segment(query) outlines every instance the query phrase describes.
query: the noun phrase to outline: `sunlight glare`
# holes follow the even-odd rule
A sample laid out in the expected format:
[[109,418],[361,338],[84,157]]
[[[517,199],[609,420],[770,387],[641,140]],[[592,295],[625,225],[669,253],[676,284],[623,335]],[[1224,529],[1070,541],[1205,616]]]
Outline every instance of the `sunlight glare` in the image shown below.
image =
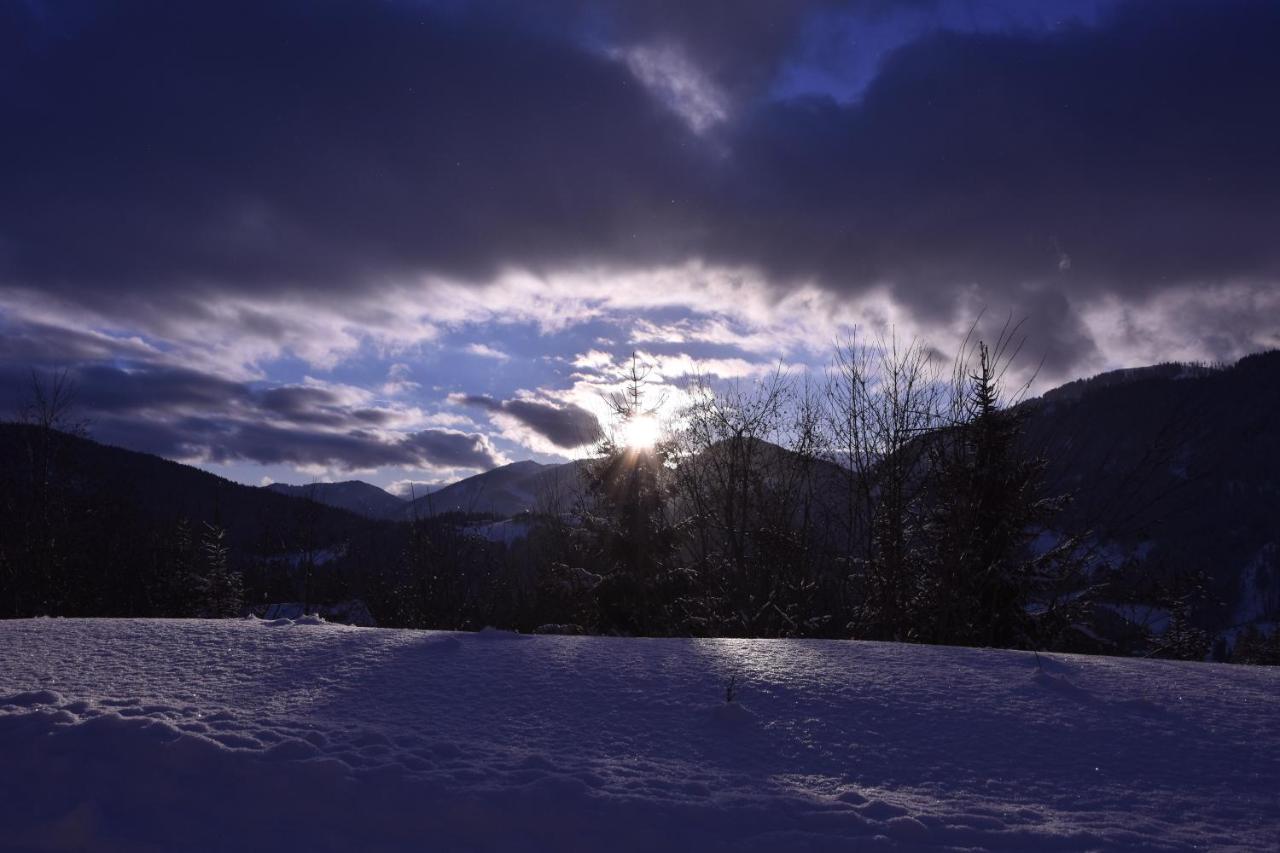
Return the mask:
[[620,425],[620,437],[622,442],[626,447],[634,449],[647,449],[653,447],[661,437],[661,426],[657,418],[651,415],[645,414],[632,417]]

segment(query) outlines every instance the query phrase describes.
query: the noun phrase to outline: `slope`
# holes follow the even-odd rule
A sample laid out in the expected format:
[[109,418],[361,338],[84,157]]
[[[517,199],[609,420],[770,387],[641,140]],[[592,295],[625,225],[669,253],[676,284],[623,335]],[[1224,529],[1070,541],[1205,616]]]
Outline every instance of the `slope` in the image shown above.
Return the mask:
[[[104,505],[129,506],[150,517],[168,519],[186,517],[195,522],[215,522],[226,528],[234,541],[253,542],[262,530],[289,531],[304,518],[325,541],[362,527],[363,520],[345,510],[317,504],[261,488],[243,485],[188,465],[62,433],[51,434],[58,447],[51,479],[72,497]],[[25,483],[31,477],[31,446],[42,441],[37,427],[0,423],[0,509],[6,501],[22,502]]]
[[1060,523],[1076,530],[1092,530],[1107,549],[1112,562],[1128,568],[1130,574],[1156,578],[1169,592],[1196,581],[1205,584],[1202,624],[1216,632],[1245,620],[1280,616],[1280,414],[1280,351],[1246,357],[1234,365],[1215,369],[1172,365],[1098,377],[1029,402],[1028,441],[1047,460],[1050,491],[1075,496]]

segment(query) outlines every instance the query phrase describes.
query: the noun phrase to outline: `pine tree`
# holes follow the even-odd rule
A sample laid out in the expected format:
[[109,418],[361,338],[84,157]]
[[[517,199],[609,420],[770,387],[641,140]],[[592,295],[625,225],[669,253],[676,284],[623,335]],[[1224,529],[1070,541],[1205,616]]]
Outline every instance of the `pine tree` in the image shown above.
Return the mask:
[[205,522],[200,548],[204,564],[203,589],[203,615],[214,618],[234,617],[238,615],[243,603],[242,575],[231,570],[229,550],[225,542],[225,530],[219,526]]
[[198,615],[202,609],[205,586],[205,580],[198,565],[198,557],[189,520],[181,517],[174,527],[170,548],[170,562],[167,604],[169,615],[188,617]]
[[917,606],[919,635],[924,640],[942,643],[1005,647],[1031,643],[1032,625],[1026,609],[1038,579],[1039,564],[1028,556],[1026,547],[1035,524],[1051,511],[1054,503],[1040,499],[1039,490],[1043,461],[1027,457],[1020,444],[1021,413],[1001,407],[997,366],[986,345],[979,343],[975,370],[969,373],[956,424],[931,438],[931,506],[924,532],[926,566]]

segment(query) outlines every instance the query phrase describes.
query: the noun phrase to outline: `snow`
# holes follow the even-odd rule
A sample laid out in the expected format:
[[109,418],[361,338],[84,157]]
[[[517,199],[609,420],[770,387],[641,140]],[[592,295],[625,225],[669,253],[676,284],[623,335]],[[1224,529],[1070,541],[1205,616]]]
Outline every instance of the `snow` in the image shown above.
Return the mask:
[[347,549],[347,545],[343,543],[332,547],[308,551],[295,551],[275,557],[274,561],[292,568],[297,569],[305,565],[322,566],[329,564],[345,556]]
[[1057,655],[997,651],[830,641],[669,640],[392,631],[295,620],[41,620],[0,622],[0,848],[23,850],[242,850],[246,849],[508,851],[785,850],[1276,850],[1280,842],[1280,669]]
[[283,602],[270,604],[263,608],[255,608],[265,621],[286,620],[298,620],[308,616],[313,616],[321,621],[330,621],[365,627],[376,627],[376,622],[363,600],[356,598],[325,605],[312,605],[308,614],[308,606],[301,602]]
[[533,526],[530,521],[521,519],[506,519],[502,520],[468,525],[464,528],[468,534],[488,541],[509,544],[527,538]]

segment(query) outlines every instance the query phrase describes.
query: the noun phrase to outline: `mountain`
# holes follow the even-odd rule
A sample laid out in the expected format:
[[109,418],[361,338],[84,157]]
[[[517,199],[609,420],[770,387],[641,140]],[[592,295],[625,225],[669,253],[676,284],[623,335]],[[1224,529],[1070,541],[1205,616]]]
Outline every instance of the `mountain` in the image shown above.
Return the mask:
[[274,490],[235,483],[193,467],[46,428],[0,423],[0,616],[166,617],[214,615],[262,609],[272,603],[295,602],[304,609],[340,604],[365,607],[379,624],[462,627],[493,618],[490,610],[465,609],[473,594],[481,602],[493,601],[509,536],[497,529],[488,538],[465,534],[451,518],[426,519],[420,526],[370,519],[346,510]]
[[293,601],[317,604],[363,599],[394,602],[407,525],[370,520],[348,511],[266,489],[238,484],[190,466],[38,427],[0,423],[0,616],[194,616]]
[[292,485],[281,483],[272,483],[262,488],[278,493],[311,500],[327,506],[343,509],[371,519],[393,519],[399,517],[408,502],[372,484],[354,480],[335,483],[316,483],[305,485]]
[[1123,368],[1072,381],[1046,392],[1040,399],[1050,402],[1066,402],[1080,399],[1085,395],[1104,388],[1151,380],[1181,380],[1205,377],[1223,369],[1223,366],[1210,366],[1198,364],[1171,362],[1135,368]]
[[1026,436],[1030,446],[1048,460],[1047,478],[1051,493],[1069,494],[1073,498],[1061,518],[1063,528],[1090,532],[1104,555],[1131,577],[1154,578],[1166,596],[1202,586],[1201,625],[1215,632],[1231,631],[1248,622],[1280,618],[1280,350],[1245,357],[1233,365],[1213,368],[1173,365],[1095,377],[1027,402]]
[[31,481],[33,458],[49,459],[49,479],[71,501],[94,515],[129,511],[149,519],[168,521],[184,518],[196,524],[207,522],[224,527],[232,540],[243,544],[268,542],[289,544],[299,527],[309,526],[322,546],[338,540],[366,524],[365,519],[345,509],[313,503],[272,490],[240,484],[202,470],[153,455],[102,444],[90,439],[19,424],[0,423],[0,503],[20,510]]
[[509,464],[462,480],[423,496],[404,506],[399,515],[402,519],[433,516],[451,512],[486,513],[504,518],[531,511],[563,512],[571,509],[581,491],[581,460],[560,464],[545,464],[532,461],[523,461]]

